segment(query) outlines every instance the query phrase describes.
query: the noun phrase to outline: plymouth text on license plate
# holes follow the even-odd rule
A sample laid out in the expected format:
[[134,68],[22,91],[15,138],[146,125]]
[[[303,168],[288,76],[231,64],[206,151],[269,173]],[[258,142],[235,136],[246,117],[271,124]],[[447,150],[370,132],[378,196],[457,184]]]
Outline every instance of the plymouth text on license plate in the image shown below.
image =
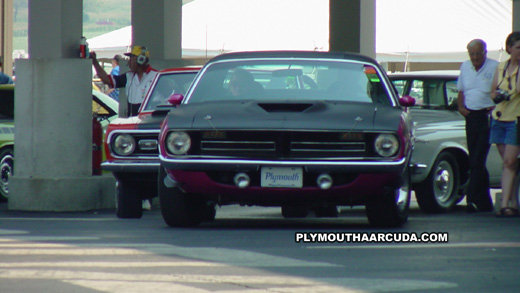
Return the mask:
[[262,167],[261,172],[261,187],[278,187],[301,188],[303,185],[303,172],[301,167]]

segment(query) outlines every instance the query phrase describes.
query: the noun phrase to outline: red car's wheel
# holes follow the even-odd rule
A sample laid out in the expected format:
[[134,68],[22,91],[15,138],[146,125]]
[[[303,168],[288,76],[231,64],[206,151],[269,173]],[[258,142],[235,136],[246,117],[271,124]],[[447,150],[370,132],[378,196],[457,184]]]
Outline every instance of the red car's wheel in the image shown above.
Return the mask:
[[143,213],[142,208],[142,200],[139,196],[137,188],[133,187],[128,183],[123,181],[116,181],[116,214],[118,218],[141,218]]

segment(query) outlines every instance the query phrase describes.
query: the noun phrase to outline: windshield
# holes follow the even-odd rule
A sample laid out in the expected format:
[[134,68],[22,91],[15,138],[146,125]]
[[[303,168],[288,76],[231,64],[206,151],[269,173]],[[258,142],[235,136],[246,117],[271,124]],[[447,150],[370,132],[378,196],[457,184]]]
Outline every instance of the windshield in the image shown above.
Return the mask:
[[178,73],[160,74],[159,76],[146,103],[144,106],[143,111],[152,111],[156,109],[158,105],[163,105],[168,104],[167,99],[173,94],[185,94],[192,82],[197,72],[176,72]]
[[354,62],[319,60],[258,60],[253,60],[216,63],[209,66],[200,78],[188,98],[188,103],[224,100],[281,100],[285,101],[320,100],[371,103],[393,104],[391,98],[376,68],[370,65]]

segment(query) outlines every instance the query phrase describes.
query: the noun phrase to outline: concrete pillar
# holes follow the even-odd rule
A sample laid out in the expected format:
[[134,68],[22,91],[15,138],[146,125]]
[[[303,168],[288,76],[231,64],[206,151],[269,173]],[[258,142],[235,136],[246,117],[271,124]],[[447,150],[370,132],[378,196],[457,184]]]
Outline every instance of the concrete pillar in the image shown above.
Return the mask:
[[520,0],[513,0],[512,15],[513,24],[512,25],[512,31],[520,31]]
[[376,48],[375,44],[376,33],[375,29],[376,25],[376,5],[375,0],[329,0],[329,51],[343,51],[359,53],[374,58],[376,57]]
[[12,42],[13,44],[13,0],[0,0],[0,58],[2,58],[3,64],[2,68],[0,70],[1,71],[11,76],[13,75],[13,62],[12,57],[13,47]]
[[162,69],[172,67],[182,66],[187,63],[182,60],[182,0],[132,0],[132,10],[131,15],[132,19],[133,37],[133,44],[145,46],[150,50],[151,58],[150,64],[157,69]]
[[14,150],[15,160],[14,175],[11,179],[8,209],[13,210],[40,211],[81,211],[114,206],[113,189],[108,178],[108,186],[103,187],[107,179],[102,176],[91,176],[92,146],[92,83],[91,61],[87,59],[79,59],[79,41],[82,34],[82,0],[29,0],[29,53],[30,59],[17,61],[17,71],[15,113],[15,145]]

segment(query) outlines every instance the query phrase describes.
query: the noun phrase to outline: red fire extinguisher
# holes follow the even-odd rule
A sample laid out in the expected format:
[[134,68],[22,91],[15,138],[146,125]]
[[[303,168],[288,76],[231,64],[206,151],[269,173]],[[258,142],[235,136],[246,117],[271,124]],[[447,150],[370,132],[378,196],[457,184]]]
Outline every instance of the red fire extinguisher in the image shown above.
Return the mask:
[[101,175],[102,149],[102,142],[103,130],[101,124],[98,120],[97,115],[94,115],[92,121],[92,175]]
[[79,49],[79,57],[82,58],[89,58],[89,46],[87,40],[83,35],[80,40]]

